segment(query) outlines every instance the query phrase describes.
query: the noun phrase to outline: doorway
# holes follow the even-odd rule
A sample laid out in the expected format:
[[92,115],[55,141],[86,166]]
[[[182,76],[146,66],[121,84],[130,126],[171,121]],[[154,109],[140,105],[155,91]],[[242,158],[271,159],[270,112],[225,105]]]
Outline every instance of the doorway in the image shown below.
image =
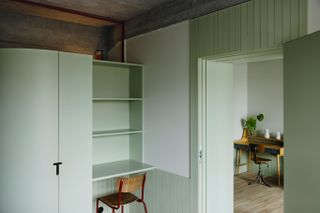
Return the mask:
[[[241,118],[245,120],[248,116],[252,116],[252,111],[249,112],[248,107],[242,106],[239,108],[248,108],[245,110],[241,110],[236,111],[234,106],[242,102],[248,103],[244,97],[238,97],[244,92],[234,86],[241,86],[241,82],[236,82],[239,78],[239,69],[248,68],[248,63],[249,65],[271,61],[282,60],[282,49],[267,50],[269,51],[255,52],[218,58],[205,58],[199,59],[198,80],[198,128],[199,154],[198,177],[199,201],[199,212],[204,213],[224,212],[229,213],[233,212],[238,213],[233,209],[238,205],[234,200],[238,195],[233,194],[238,191],[233,189],[235,177],[239,178],[242,176],[234,176],[235,172],[235,163],[234,146],[233,142],[241,137],[242,128],[241,123]],[[245,173],[249,171],[254,174],[256,167],[242,167],[240,170]],[[248,80],[248,76],[240,76],[240,79]],[[263,125],[259,129],[265,129]],[[247,96],[252,94],[247,92]]]

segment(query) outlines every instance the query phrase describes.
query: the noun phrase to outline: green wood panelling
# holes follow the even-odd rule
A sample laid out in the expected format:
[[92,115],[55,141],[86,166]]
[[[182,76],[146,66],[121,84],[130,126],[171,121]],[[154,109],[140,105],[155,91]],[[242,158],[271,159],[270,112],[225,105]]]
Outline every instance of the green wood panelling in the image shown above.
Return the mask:
[[[148,173],[146,184],[146,190],[145,196],[149,211],[153,213],[195,213],[198,211],[191,208],[191,197],[195,200],[198,198],[194,195],[192,193],[190,185],[191,182],[189,178],[179,176],[159,170],[155,170]],[[130,213],[134,212],[139,213],[144,212],[142,204],[136,203],[130,205]]]

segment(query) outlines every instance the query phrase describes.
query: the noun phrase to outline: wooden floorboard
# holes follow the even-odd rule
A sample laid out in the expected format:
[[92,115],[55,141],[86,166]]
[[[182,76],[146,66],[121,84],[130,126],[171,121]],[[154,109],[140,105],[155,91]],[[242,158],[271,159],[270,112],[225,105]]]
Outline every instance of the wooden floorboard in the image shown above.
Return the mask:
[[248,182],[252,182],[255,178],[255,174],[248,173],[244,173],[234,177],[234,198],[235,200],[234,205],[235,209],[235,213],[284,213],[283,206],[283,186],[277,186],[276,182],[276,178],[265,178],[267,182],[273,186],[271,188],[258,184],[248,185]]

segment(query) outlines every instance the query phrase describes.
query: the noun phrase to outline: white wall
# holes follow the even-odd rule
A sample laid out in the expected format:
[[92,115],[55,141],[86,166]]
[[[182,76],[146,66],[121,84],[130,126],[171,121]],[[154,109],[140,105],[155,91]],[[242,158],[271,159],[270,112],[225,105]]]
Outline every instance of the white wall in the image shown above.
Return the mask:
[[308,0],[308,10],[307,25],[307,29],[308,33],[312,33],[320,30],[320,0]]
[[248,82],[247,81],[247,64],[245,63],[241,63],[239,64],[235,64],[234,67],[234,131],[233,138],[236,140],[240,139],[242,135],[243,129],[243,127],[241,123],[241,120],[246,118],[247,116],[248,110],[248,106],[247,101],[248,103],[247,92],[248,94],[247,86]]
[[257,123],[257,129],[261,129],[264,130],[265,128],[270,129],[270,131],[274,133],[278,131],[283,132],[283,104],[284,100],[283,91],[283,62],[282,58],[277,60],[257,62],[248,63],[248,115],[257,115],[262,112],[265,116],[263,121]]
[[126,41],[126,45],[127,61],[132,62],[141,63],[145,65],[144,76],[144,162],[154,165],[159,169],[183,176],[189,177],[189,84],[189,22],[184,22],[132,38]]

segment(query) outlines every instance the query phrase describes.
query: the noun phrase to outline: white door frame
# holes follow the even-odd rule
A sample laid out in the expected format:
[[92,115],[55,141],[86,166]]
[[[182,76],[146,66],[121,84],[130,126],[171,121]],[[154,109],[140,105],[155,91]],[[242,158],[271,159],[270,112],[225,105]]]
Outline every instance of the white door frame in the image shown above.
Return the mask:
[[206,140],[207,128],[206,124],[207,120],[207,111],[206,107],[207,103],[207,90],[206,92],[207,84],[207,61],[212,60],[217,62],[234,63],[241,63],[268,60],[279,59],[283,58],[283,52],[282,47],[278,47],[280,48],[276,48],[261,50],[250,51],[246,52],[233,54],[226,56],[206,57],[198,59],[198,112],[198,153],[198,213],[208,213],[206,207],[207,207],[206,184],[207,167],[206,162]]

